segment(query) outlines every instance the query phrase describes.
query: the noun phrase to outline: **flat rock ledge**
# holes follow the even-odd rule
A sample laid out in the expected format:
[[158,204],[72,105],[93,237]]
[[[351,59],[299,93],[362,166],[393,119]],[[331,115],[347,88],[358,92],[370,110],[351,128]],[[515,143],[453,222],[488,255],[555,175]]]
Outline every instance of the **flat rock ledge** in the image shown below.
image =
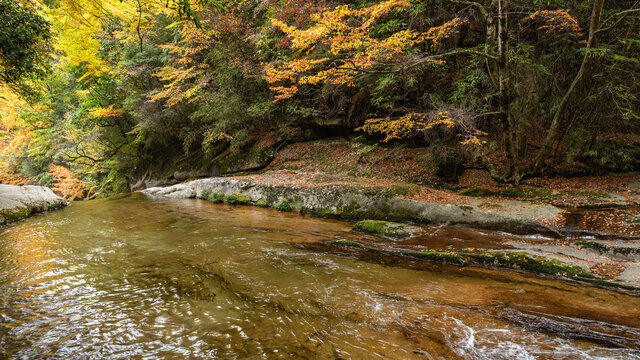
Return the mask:
[[0,184],[0,225],[26,217],[32,214],[60,208],[69,204],[66,200],[56,195],[50,188],[38,186],[20,186]]
[[501,203],[499,207],[488,209],[476,203],[462,204],[447,204],[421,201],[405,198],[394,193],[385,187],[379,187],[344,185],[329,185],[309,186],[260,184],[252,181],[226,178],[207,178],[167,187],[155,187],[141,191],[147,196],[157,198],[208,198],[212,193],[222,199],[241,196],[249,200],[244,203],[279,208],[282,203],[291,204],[290,209],[306,215],[334,218],[345,220],[361,220],[365,219],[404,222],[411,222],[417,224],[459,224],[478,228],[503,231],[513,233],[538,233],[552,235],[558,235],[555,220],[562,212],[559,208],[549,205],[510,201]]

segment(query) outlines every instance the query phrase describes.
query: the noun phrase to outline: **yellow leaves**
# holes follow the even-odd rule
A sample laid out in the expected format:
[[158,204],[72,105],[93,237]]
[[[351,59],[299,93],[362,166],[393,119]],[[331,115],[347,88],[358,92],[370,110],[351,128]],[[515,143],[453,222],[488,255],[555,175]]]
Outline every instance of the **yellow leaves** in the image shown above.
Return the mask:
[[184,100],[191,99],[196,93],[207,85],[209,81],[209,77],[205,76],[204,70],[195,67],[179,68],[169,66],[161,68],[156,74],[162,81],[168,82],[162,89],[151,93],[149,97],[150,101],[165,101],[164,106],[169,108],[174,106]]
[[481,146],[487,143],[487,141],[485,140],[481,140],[480,138],[481,136],[485,136],[489,135],[485,132],[479,130],[475,130],[475,131],[465,134],[461,134],[459,135],[464,137],[464,140],[460,142],[463,145],[470,145]]
[[430,29],[426,32],[424,36],[424,40],[429,41],[434,45],[438,45],[442,40],[449,38],[454,35],[458,32],[458,28],[465,22],[457,17],[440,26],[434,27]]
[[124,115],[125,111],[121,109],[115,109],[115,105],[112,104],[106,108],[95,108],[90,111],[93,116],[99,118],[116,117],[120,117]]
[[[397,118],[378,118],[366,120],[364,125],[356,130],[366,132],[369,134],[377,134],[385,136],[382,142],[388,142],[394,140],[406,139],[417,134],[434,128],[438,126],[442,126],[450,129],[456,127],[456,124],[446,112],[438,112],[437,114],[429,116],[425,114],[409,113]],[[481,146],[487,142],[479,138],[488,134],[477,129],[458,135],[465,138],[460,144],[467,145],[474,145]]]
[[[322,11],[311,16],[314,24],[306,29],[298,29],[276,19],[271,19],[272,25],[282,31],[290,40],[292,49],[298,50],[293,60],[280,64],[264,64],[266,82],[272,84],[281,83],[270,88],[276,93],[276,101],[290,98],[297,92],[300,85],[352,85],[357,75],[368,70],[377,65],[393,63],[415,46],[426,41],[433,46],[456,34],[463,20],[456,18],[425,33],[408,30],[402,30],[383,38],[372,32],[375,22],[395,9],[411,6],[410,2],[402,0],[388,0],[371,6],[355,9],[347,5],[338,6],[333,9]],[[316,53],[326,56],[327,50],[331,57],[318,59]],[[442,63],[442,59],[432,61]]]
[[424,126],[424,122],[416,121],[410,113],[406,115],[396,119],[386,118],[378,118],[366,120],[365,124],[360,128],[356,129],[372,134],[376,133],[384,135],[386,137],[381,142],[387,142],[398,139],[405,139],[416,133],[420,128]]
[[161,68],[155,74],[164,84],[163,89],[152,92],[149,97],[150,101],[164,101],[164,106],[170,108],[183,101],[196,99],[197,93],[213,81],[208,71],[209,65],[200,61],[210,50],[219,36],[219,32],[214,29],[208,28],[209,23],[208,19],[202,19],[203,28],[199,29],[191,22],[182,22],[180,30],[180,40],[176,44],[159,46],[169,51],[173,58],[170,65]]
[[387,142],[392,140],[405,139],[419,132],[428,130],[436,126],[441,125],[450,128],[455,126],[455,123],[451,120],[447,114],[441,112],[429,120],[426,114],[422,114],[410,113],[396,119],[386,118],[370,119],[365,121],[365,123],[362,127],[357,129],[372,134],[377,133],[386,136],[382,141]]

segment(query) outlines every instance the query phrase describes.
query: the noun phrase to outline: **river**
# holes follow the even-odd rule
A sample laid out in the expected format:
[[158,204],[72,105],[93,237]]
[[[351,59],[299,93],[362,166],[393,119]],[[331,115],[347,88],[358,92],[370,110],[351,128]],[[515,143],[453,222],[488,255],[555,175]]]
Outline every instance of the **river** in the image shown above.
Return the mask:
[[0,229],[0,359],[212,359],[550,359],[640,359],[640,299],[613,291],[510,271],[458,267],[405,259],[387,259],[368,254],[339,251],[322,244],[330,240],[363,236],[349,233],[351,224],[252,207],[219,206],[202,200],[147,200],[140,195],[75,203],[65,209],[36,216]]

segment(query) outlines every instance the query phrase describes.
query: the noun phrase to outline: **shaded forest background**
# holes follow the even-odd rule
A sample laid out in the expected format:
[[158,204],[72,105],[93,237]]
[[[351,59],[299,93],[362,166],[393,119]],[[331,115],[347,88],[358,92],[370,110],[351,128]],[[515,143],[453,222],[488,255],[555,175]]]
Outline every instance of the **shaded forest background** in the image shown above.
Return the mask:
[[426,160],[442,181],[454,181],[465,168],[484,169],[500,182],[517,183],[524,178],[552,173],[568,175],[640,170],[640,0],[621,0],[347,1],[263,0],[259,1],[117,0],[0,0],[0,108],[2,157],[0,164],[0,183],[57,184],[72,197],[95,196],[127,191],[142,178],[163,176],[176,171],[198,175],[219,173],[221,160],[280,149],[287,144],[340,135],[370,146],[428,148],[432,155]]

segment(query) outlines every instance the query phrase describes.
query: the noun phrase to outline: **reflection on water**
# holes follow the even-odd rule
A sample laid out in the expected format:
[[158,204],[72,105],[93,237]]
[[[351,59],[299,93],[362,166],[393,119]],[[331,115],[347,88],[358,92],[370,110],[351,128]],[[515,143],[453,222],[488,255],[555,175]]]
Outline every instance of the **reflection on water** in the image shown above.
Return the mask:
[[538,358],[577,359],[640,359],[640,300],[619,293],[517,273],[456,267],[332,252],[320,243],[347,235],[349,224],[248,207],[232,207],[194,200],[149,201],[136,195],[122,199],[75,203],[67,209],[28,219],[0,230],[0,358],[109,358],[113,359],[180,358],[437,359],[533,359]]

